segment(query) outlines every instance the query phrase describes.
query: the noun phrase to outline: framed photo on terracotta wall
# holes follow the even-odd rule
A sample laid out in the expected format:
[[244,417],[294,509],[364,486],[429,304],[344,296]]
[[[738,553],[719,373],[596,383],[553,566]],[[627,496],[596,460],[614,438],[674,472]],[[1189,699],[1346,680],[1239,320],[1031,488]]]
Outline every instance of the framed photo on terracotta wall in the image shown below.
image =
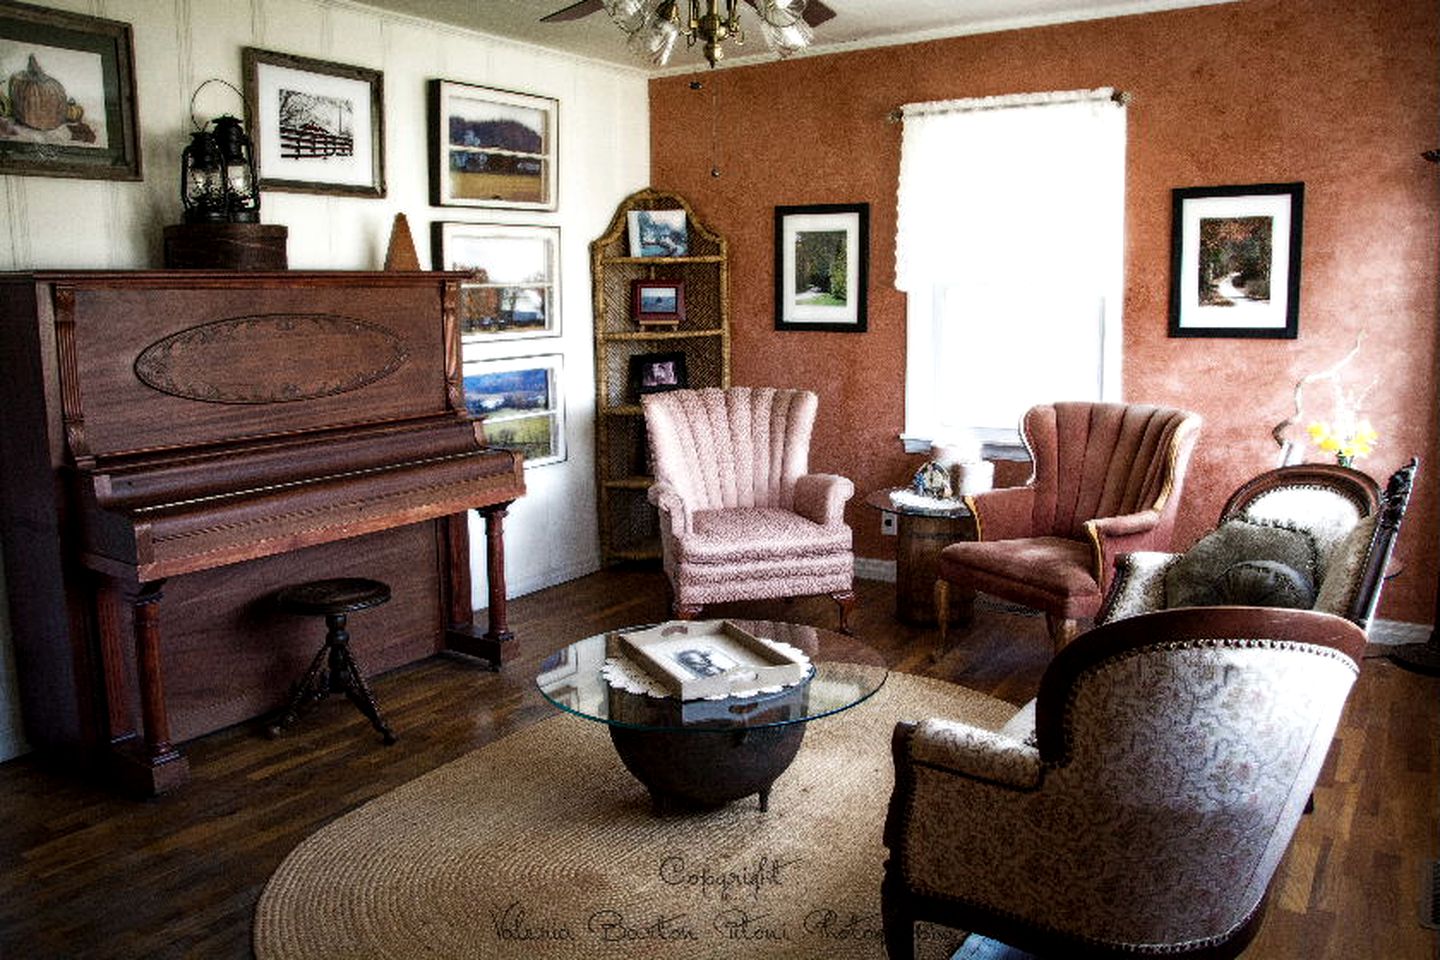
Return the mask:
[[557,136],[559,103],[556,99],[443,80],[431,80],[429,91],[429,136],[431,199],[433,205],[485,207],[554,211],[557,207]]
[[136,102],[132,29],[128,23],[69,13],[21,3],[0,3],[0,175],[41,176],[135,181],[142,178]]
[[1174,189],[1172,193],[1172,242],[1169,332],[1170,337],[1228,337],[1294,339],[1298,334],[1303,198],[1303,182]]
[[261,189],[348,196],[385,197],[383,79],[381,71],[247,47],[242,50],[242,65],[249,118],[248,131],[253,143]]
[[775,329],[844,332],[864,332],[867,328],[868,237],[868,203],[776,206],[774,223]]

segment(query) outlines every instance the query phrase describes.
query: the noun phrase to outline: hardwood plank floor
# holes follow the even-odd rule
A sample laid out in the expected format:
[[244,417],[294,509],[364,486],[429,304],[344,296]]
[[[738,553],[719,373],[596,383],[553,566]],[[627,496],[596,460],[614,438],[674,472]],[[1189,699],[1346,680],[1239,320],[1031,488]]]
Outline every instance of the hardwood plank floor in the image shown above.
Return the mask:
[[[610,570],[519,599],[511,605],[511,623],[521,641],[521,654],[497,674],[460,657],[438,656],[375,679],[374,690],[401,742],[388,749],[348,702],[329,700],[281,740],[265,739],[258,723],[239,726],[187,743],[193,780],[176,795],[151,801],[131,801],[25,757],[0,766],[0,958],[248,957],[253,907],[270,874],[289,851],[314,830],[375,796],[551,713],[530,682],[542,657],[567,642],[607,629],[665,618],[664,580],[653,567]],[[1247,959],[1435,958],[1440,939],[1418,923],[1423,871],[1437,853],[1440,684],[1372,658],[1362,672],[1316,794],[1316,812],[1305,819],[1272,891],[1271,913]],[[859,580],[855,633],[885,653],[895,669],[943,677],[1020,704],[1033,696],[1050,652],[1042,618],[985,608],[938,665],[927,659],[935,631],[911,628],[894,621],[892,585]],[[835,626],[836,610],[827,599],[727,605],[706,612]]]

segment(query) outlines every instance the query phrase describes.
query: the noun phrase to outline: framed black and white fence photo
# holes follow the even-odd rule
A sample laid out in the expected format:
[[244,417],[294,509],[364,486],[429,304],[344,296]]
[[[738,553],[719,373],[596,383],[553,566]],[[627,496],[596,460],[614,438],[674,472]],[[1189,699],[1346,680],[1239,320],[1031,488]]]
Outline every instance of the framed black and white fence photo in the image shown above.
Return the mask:
[[253,142],[260,188],[270,190],[370,197],[385,197],[383,90],[383,76],[381,71],[247,47],[242,56],[250,135]]
[[775,207],[775,327],[779,330],[802,330],[864,332],[867,328],[868,236],[869,204],[829,204]]
[[1293,339],[1297,337],[1302,233],[1303,182],[1174,189],[1172,193],[1172,250],[1169,331],[1170,337],[1228,337]]

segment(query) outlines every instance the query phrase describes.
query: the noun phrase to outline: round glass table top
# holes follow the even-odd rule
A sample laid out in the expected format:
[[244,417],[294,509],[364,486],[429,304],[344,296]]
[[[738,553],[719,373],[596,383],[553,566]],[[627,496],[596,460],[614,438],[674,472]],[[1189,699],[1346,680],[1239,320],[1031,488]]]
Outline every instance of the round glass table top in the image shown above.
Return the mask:
[[805,722],[843,711],[865,701],[883,686],[889,671],[881,654],[850,636],[810,626],[764,621],[730,619],[726,621],[689,621],[684,624],[699,635],[727,622],[758,638],[789,646],[808,657],[808,664],[790,685],[715,699],[689,699],[632,692],[613,683],[601,671],[615,657],[630,659],[620,637],[652,628],[645,626],[612,631],[583,639],[554,653],[541,664],[535,683],[548,701],[561,710],[615,727],[643,730],[719,732],[782,726]]

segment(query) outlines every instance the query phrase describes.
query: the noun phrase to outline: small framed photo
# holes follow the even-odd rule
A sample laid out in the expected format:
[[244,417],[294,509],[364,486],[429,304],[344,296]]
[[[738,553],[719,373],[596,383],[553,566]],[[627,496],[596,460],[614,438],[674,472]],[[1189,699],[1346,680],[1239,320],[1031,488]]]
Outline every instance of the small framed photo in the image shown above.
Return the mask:
[[59,177],[134,181],[142,179],[137,116],[132,29],[126,23],[17,3],[0,3],[0,175]]
[[261,189],[346,196],[385,197],[383,79],[381,71],[248,47],[241,53],[250,132]]
[[566,460],[565,415],[561,386],[563,358],[560,353],[503,359],[466,361],[463,370],[463,386],[467,414],[482,421],[487,443],[499,447],[521,451],[526,469]]
[[1172,250],[1169,331],[1170,337],[1233,337],[1292,339],[1297,338],[1302,228],[1303,182],[1176,189],[1172,191]]
[[688,231],[685,209],[631,210],[628,214],[628,241],[630,257],[678,257],[687,256],[689,252]]
[[557,209],[557,140],[559,100],[446,80],[432,80],[429,88],[431,199],[433,205],[508,208],[552,211]]
[[561,228],[552,226],[436,222],[432,224],[432,251],[435,269],[469,272],[473,279],[461,284],[458,313],[462,337],[469,340],[558,336],[560,331],[558,257]]
[[640,395],[686,388],[688,384],[688,375],[686,365],[686,355],[681,351],[632,355],[629,360],[629,381],[635,394]]
[[676,326],[685,318],[684,281],[632,280],[632,317],[640,326]]
[[869,204],[827,204],[775,207],[775,325],[777,330],[811,330],[845,332],[863,332],[867,329],[868,231]]

